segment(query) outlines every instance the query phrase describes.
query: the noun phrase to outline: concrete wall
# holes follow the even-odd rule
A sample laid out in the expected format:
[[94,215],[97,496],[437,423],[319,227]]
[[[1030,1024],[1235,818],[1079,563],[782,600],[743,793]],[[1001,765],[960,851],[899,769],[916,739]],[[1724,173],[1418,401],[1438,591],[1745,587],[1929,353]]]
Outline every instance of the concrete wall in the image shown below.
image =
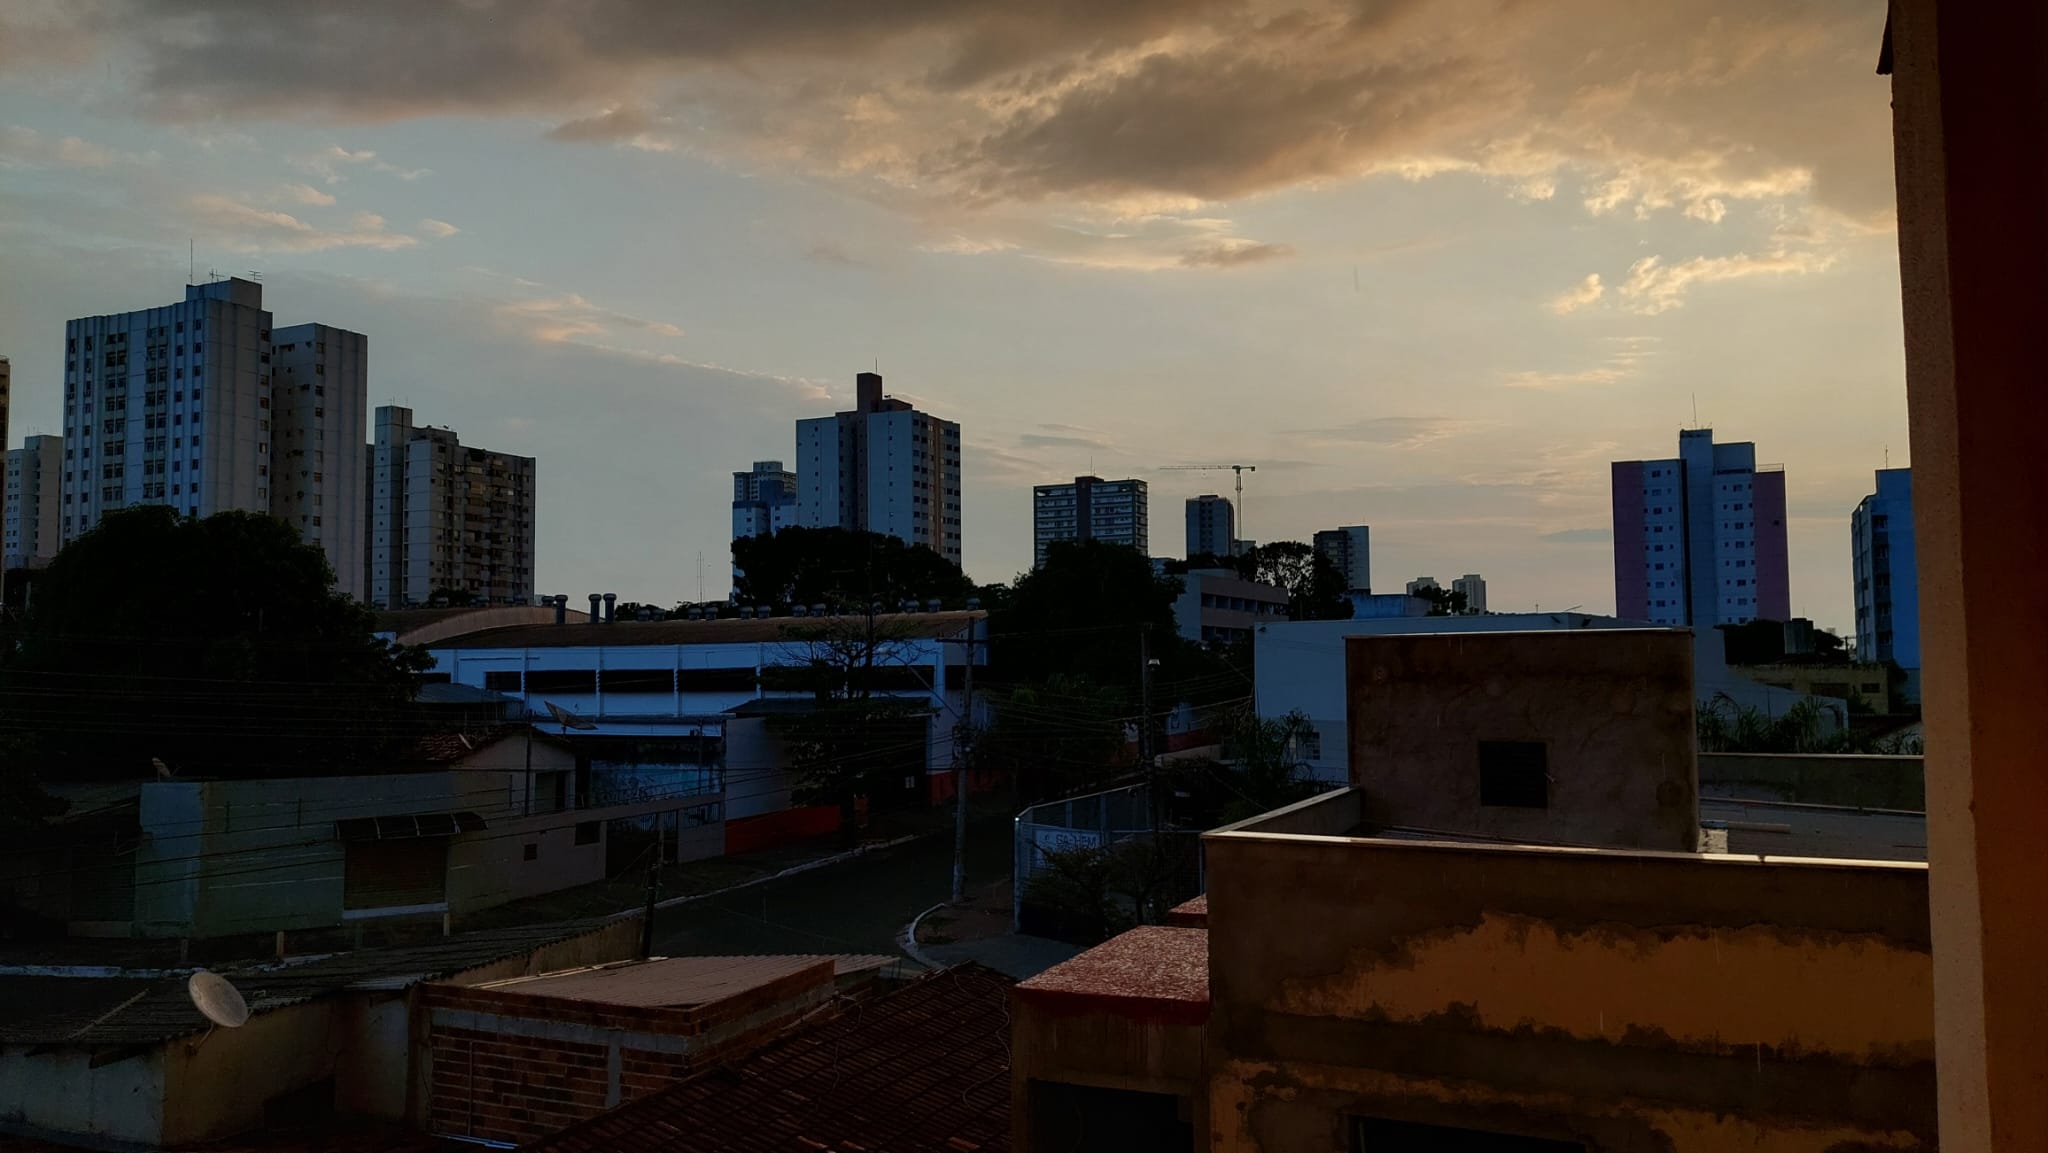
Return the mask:
[[[1510,840],[1691,851],[1698,840],[1691,636],[1682,630],[1591,630],[1420,636],[1353,637],[1346,640],[1352,782],[1365,792],[1368,823],[1499,837]],[[1544,808],[1481,804],[1481,742],[1538,742],[1546,748],[1548,783]]]
[[162,1144],[176,1146],[223,1137],[261,1126],[267,1102],[336,1075],[346,1003],[343,997],[327,997],[258,1014],[240,1028],[174,1039],[160,1048],[165,1067]]
[[1935,1142],[1932,975],[1926,867],[1425,842],[1297,838],[1238,832],[1207,836],[1210,940],[1209,1119],[1213,1150],[1345,1150],[1351,1116],[1366,1116],[1582,1142],[1591,1150],[1932,1150]]
[[1703,795],[1827,805],[1919,811],[1925,810],[1925,776],[1922,756],[1703,753],[1698,756],[1700,789]]
[[0,1049],[0,1123],[155,1147],[162,1131],[165,1093],[164,1056],[159,1050],[93,1069],[89,1050],[62,1050],[29,1055],[30,1046],[11,1045]]

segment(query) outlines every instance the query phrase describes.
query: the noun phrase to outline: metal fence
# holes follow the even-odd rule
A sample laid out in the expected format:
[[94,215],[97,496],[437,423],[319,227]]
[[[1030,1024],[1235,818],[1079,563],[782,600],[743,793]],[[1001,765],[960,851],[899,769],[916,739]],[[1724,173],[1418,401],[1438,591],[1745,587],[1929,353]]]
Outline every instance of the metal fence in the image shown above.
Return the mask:
[[[1021,931],[1025,893],[1033,877],[1046,868],[1048,854],[1090,849],[1107,850],[1137,837],[1154,835],[1150,786],[1140,783],[1040,804],[1024,809],[1015,819],[1012,904],[1013,930]],[[1158,833],[1176,846],[1176,854],[1186,858],[1188,865],[1170,886],[1184,899],[1203,891],[1198,830],[1167,830]]]

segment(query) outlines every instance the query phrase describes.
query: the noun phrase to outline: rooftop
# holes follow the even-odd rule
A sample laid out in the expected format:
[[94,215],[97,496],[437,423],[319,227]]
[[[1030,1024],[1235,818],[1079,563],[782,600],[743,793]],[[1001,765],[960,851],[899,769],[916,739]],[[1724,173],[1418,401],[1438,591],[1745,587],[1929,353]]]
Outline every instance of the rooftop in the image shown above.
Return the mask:
[[[49,976],[0,976],[0,1045],[45,1045],[99,1047],[150,1045],[206,1030],[210,1024],[194,1007],[186,989],[187,971],[145,978]],[[601,929],[606,921],[587,920],[459,934],[418,945],[353,951],[300,962],[229,968],[219,971],[241,991],[253,1016],[348,990],[403,990],[421,982],[465,972]]]
[[1199,1024],[1207,1020],[1210,1004],[1207,929],[1175,926],[1138,926],[1017,986],[1017,999],[1050,1011],[1076,1013],[1099,1013],[1179,1024]]
[[697,1006],[723,1000],[781,979],[830,965],[833,977],[881,967],[896,959],[883,955],[848,954],[840,955],[754,955],[678,957],[620,963],[492,982],[477,986],[481,989],[636,1008]]
[[[657,646],[804,642],[807,633],[867,620],[862,616],[823,617],[783,617],[751,619],[628,621],[594,625],[588,623],[511,625],[443,635],[434,642],[436,648],[526,648],[602,646]],[[874,617],[880,640],[915,640],[957,636],[970,624],[987,616],[982,610],[884,614]]]
[[934,973],[900,989],[859,1002],[837,1018],[774,1043],[733,1064],[704,1071],[672,1087],[575,1126],[525,1148],[563,1153],[741,1153],[795,1150],[854,1153],[1002,1153],[1010,1148],[1009,979],[971,963]]

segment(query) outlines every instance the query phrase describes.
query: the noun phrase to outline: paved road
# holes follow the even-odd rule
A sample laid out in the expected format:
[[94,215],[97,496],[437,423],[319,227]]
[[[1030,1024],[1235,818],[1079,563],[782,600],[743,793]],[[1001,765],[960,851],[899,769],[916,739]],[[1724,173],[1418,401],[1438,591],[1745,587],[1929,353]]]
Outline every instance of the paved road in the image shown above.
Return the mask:
[[1731,853],[1872,860],[1926,861],[1926,821],[1923,815],[1737,801],[1702,797],[1700,803],[1701,820],[1728,822],[1728,849]]
[[[920,912],[951,895],[952,837],[936,836],[852,861],[661,911],[656,920],[656,951],[668,955],[850,952],[897,953],[896,933]],[[976,824],[970,831],[967,867],[970,887],[981,886],[1008,874],[1010,866],[1009,822],[999,821]]]

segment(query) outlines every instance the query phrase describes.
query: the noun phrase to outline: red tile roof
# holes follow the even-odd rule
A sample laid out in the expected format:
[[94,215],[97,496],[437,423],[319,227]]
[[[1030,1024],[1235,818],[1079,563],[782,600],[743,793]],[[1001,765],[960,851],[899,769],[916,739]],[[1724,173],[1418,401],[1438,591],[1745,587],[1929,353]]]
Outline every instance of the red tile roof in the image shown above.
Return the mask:
[[1170,926],[1142,926],[1126,932],[1017,986],[1017,999],[1047,1012],[1066,1014],[1105,1014],[1173,1024],[1200,1024],[1207,1020],[1210,1004],[1208,977],[1208,930]]
[[979,966],[962,964],[878,997],[851,1002],[841,1016],[767,1047],[733,1064],[699,1073],[678,1085],[563,1131],[527,1149],[567,1153],[785,1153],[982,1153],[1006,1153],[1010,1146],[1009,978]]

